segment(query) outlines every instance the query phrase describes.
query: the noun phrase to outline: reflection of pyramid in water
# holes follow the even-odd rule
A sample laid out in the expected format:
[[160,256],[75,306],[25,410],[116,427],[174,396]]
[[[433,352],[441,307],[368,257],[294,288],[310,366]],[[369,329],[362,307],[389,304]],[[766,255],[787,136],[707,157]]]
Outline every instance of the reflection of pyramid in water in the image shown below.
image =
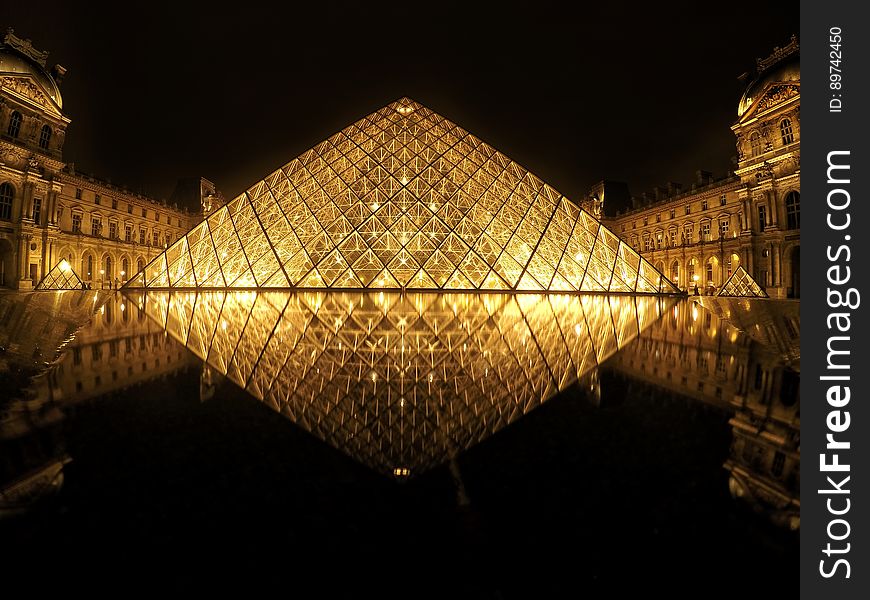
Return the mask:
[[187,292],[147,291],[132,298],[174,338],[236,384],[320,438],[380,472],[394,473],[396,469],[424,470],[473,445],[534,408],[593,369],[644,330],[677,300],[668,298],[588,295],[481,294],[405,294],[385,292]]
[[68,261],[62,259],[58,264],[54,266],[36,286],[36,290],[67,290],[84,289],[85,286]]
[[768,298],[767,294],[741,265],[726,281],[717,295],[728,297],[755,297]]
[[676,287],[608,229],[519,165],[454,124],[411,100],[402,99],[351,125],[279,169],[223,207],[149,263],[127,287],[174,288],[341,288],[588,291],[602,292],[679,293]]

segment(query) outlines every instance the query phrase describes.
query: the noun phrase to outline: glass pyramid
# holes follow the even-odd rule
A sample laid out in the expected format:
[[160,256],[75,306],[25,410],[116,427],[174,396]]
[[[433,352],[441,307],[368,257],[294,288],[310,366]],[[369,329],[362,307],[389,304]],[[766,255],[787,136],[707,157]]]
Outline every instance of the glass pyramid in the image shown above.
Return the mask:
[[286,164],[217,211],[149,263],[127,286],[133,288],[278,288],[497,290],[530,290],[647,293],[679,293],[678,289],[651,265],[595,219],[518,164],[458,126],[405,97],[360,120]]
[[292,293],[272,291],[219,291],[193,292],[149,290],[126,293],[146,314],[214,370],[316,436],[384,474],[415,473],[445,461],[511,423],[590,372],[640,334],[678,300],[668,297],[561,294],[502,294],[303,291]]
[[741,265],[726,281],[716,296],[731,297],[755,297],[768,298],[767,294]]
[[63,259],[50,270],[36,286],[36,290],[76,290],[85,289],[83,282],[66,259]]

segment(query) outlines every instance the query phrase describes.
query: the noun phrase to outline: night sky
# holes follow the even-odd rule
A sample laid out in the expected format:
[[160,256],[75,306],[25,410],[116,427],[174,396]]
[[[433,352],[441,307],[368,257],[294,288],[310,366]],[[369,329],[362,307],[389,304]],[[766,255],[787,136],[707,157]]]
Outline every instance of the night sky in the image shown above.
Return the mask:
[[168,198],[178,177],[201,176],[213,180],[229,199],[280,166],[352,122],[406,94],[490,143],[571,198],[580,199],[592,184],[603,178],[627,181],[634,195],[671,180],[691,185],[697,168],[722,176],[733,167],[734,137],[730,129],[742,89],[737,77],[800,30],[797,1],[784,8],[757,2],[748,11],[733,3],[648,4],[645,9],[612,1],[580,10],[583,18],[574,18],[555,5],[537,1],[522,9],[500,2],[484,10],[471,3],[415,2],[342,6],[334,2],[308,2],[309,9],[242,2],[235,14],[221,14],[212,2],[197,10],[148,2],[136,10],[77,2],[5,3],[0,8],[0,28],[13,27],[17,35],[32,40],[36,48],[50,51],[48,66],[58,62],[69,70],[62,85],[65,112],[71,119],[63,156],[80,170],[159,198]]

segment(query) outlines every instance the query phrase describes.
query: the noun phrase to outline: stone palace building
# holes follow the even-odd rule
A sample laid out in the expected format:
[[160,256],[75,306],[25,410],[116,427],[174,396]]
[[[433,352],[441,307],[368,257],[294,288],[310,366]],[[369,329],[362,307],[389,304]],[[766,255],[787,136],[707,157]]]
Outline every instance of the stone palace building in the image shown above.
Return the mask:
[[[66,130],[71,120],[64,112],[60,86],[67,69],[61,66],[46,67],[48,52],[40,51],[8,29],[0,44],[0,288],[31,290],[49,270],[65,257],[84,282],[95,288],[119,286],[202,218],[199,212],[189,212],[76,171],[73,165],[64,162],[62,154]],[[200,179],[202,198],[217,194],[212,183]]]

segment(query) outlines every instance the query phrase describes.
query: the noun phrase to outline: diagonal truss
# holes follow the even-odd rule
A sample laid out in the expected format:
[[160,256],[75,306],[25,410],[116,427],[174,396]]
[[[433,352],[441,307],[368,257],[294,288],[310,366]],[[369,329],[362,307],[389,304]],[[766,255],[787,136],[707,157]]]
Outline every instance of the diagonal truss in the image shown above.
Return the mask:
[[85,289],[85,286],[70,264],[66,259],[63,259],[51,269],[36,286],[36,290],[76,290]]
[[678,289],[641,256],[595,219],[518,164],[453,123],[405,97],[351,125],[285,165],[214,213],[149,263],[127,286],[133,288],[281,288],[495,290],[678,293]]
[[169,334],[213,368],[258,399],[327,442],[374,469],[387,474],[418,472],[443,462],[525,414],[594,369],[655,321],[677,299],[647,296],[606,296],[602,295],[337,292],[212,291],[195,293],[151,290],[133,293],[132,299]]
[[739,266],[735,272],[727,279],[716,296],[731,297],[755,297],[768,298],[767,294],[742,266]]

